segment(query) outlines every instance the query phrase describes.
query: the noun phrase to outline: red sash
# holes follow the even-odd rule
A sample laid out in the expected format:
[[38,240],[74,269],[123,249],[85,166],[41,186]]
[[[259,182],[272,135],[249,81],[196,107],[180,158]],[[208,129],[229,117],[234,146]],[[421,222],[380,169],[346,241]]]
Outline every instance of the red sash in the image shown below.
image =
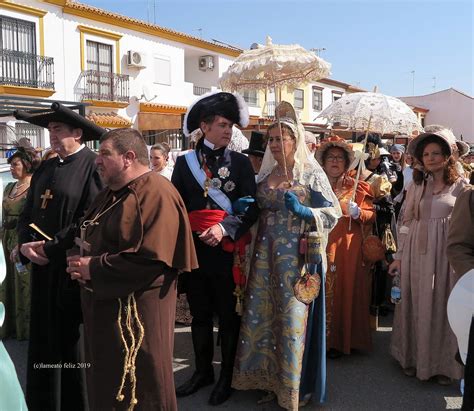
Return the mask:
[[[221,245],[222,249],[227,252],[232,252],[234,255],[234,263],[232,269],[233,277],[236,288],[234,294],[237,298],[236,312],[241,313],[241,301],[246,282],[246,277],[242,270],[242,263],[245,259],[245,249],[247,245],[251,243],[251,235],[249,231],[244,234],[237,241],[233,241],[230,237],[226,236],[222,238]],[[214,225],[222,222],[222,220],[229,214],[223,210],[205,210],[196,210],[188,213],[192,231],[197,232],[202,232]]]

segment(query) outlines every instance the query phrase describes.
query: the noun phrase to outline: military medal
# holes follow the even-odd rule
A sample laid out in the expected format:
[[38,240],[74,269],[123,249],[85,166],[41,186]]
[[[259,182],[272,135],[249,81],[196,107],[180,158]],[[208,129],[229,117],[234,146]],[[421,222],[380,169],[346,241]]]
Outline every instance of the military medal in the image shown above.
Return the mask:
[[207,177],[204,183],[204,192],[203,194],[205,198],[207,198],[210,185],[210,179]]
[[204,183],[204,192],[203,194],[205,198],[207,198],[209,190],[209,189],[212,185],[212,173],[207,165],[205,161],[203,161],[202,168],[204,171],[206,175],[206,179]]

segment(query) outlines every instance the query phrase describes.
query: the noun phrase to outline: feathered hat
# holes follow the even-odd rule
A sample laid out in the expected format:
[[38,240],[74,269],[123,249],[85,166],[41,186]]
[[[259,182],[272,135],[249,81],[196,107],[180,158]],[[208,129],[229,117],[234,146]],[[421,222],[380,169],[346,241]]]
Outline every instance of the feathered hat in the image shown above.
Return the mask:
[[66,124],[74,128],[82,129],[82,140],[85,141],[98,140],[107,131],[103,128],[98,126],[81,115],[57,102],[51,104],[51,109],[43,110],[30,113],[20,110],[16,110],[14,113],[15,118],[42,127],[47,128],[50,122],[57,122]]
[[249,120],[248,105],[238,93],[218,92],[211,92],[203,95],[189,106],[184,118],[183,131],[186,136],[190,136],[195,130],[199,129],[202,120],[209,116],[216,115],[223,117],[241,127],[247,127]]

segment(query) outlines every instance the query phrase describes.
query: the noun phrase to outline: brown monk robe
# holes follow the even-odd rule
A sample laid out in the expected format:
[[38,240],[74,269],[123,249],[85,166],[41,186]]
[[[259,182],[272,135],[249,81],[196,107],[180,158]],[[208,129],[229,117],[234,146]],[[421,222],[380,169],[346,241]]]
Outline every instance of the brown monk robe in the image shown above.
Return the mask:
[[[84,217],[82,226],[87,226],[85,236],[87,255],[94,256],[89,262],[91,280],[82,287],[81,294],[85,333],[88,398],[91,410],[127,409],[136,400],[136,410],[177,410],[172,363],[176,298],[176,280],[179,271],[190,271],[198,266],[186,210],[182,199],[169,181],[153,172],[141,175],[117,191],[106,189],[99,194]],[[130,324],[127,328],[127,305],[131,310]],[[127,360],[132,365],[129,373],[124,374]],[[136,352],[133,348],[132,334],[135,346],[140,345]],[[133,357],[136,353],[136,362],[133,370]],[[121,315],[120,327],[117,319]]]

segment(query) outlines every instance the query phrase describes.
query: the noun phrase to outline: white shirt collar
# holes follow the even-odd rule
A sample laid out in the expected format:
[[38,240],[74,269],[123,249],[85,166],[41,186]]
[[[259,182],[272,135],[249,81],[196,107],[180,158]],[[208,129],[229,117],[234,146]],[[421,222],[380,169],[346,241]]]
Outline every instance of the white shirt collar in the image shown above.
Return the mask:
[[204,137],[203,143],[212,150],[214,150],[215,144],[212,143],[205,138]]
[[[66,157],[73,155],[77,153],[83,149],[84,147],[85,149],[85,145],[86,144],[82,143],[77,150],[72,153],[68,154]],[[58,155],[60,159],[61,162],[65,160]]]

